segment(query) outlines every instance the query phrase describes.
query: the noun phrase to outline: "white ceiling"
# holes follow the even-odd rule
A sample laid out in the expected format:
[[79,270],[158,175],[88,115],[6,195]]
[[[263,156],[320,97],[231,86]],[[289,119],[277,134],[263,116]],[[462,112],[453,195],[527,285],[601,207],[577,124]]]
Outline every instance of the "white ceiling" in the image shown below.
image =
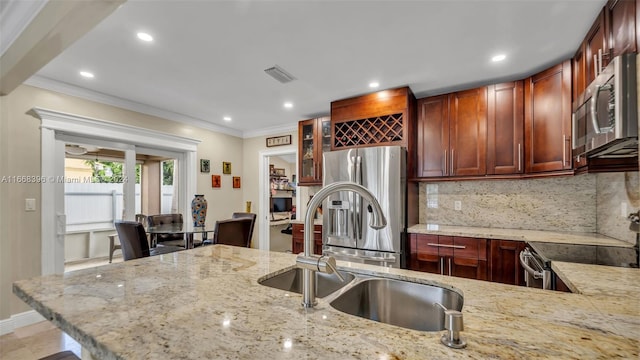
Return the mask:
[[[28,83],[45,84],[113,104],[181,121],[213,127],[240,136],[249,137],[294,125],[300,120],[329,114],[331,101],[371,92],[369,81],[378,80],[382,89],[409,85],[418,98],[495,81],[519,79],[572,56],[606,0],[540,1],[356,1],[176,1],[129,1],[38,72]],[[283,85],[262,72],[277,63],[299,80]],[[148,32],[156,39],[151,43],[144,43],[135,38],[138,31]],[[492,63],[489,58],[498,53],[507,54],[503,63]],[[88,80],[79,75],[80,70],[92,71],[96,78]],[[284,101],[293,101],[293,109],[283,108]],[[223,122],[223,116],[233,117],[231,122]]]

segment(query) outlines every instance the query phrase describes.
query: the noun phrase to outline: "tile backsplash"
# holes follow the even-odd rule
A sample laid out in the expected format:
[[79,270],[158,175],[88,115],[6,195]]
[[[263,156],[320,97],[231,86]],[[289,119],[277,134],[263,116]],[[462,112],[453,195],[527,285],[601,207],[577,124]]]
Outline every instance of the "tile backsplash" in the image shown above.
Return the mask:
[[[557,231],[596,232],[596,177],[593,173],[577,176],[569,176],[519,180],[455,181],[449,181],[429,183],[421,183],[419,187],[419,217],[420,223],[522,229]],[[455,202],[460,203],[460,210],[455,210]]]

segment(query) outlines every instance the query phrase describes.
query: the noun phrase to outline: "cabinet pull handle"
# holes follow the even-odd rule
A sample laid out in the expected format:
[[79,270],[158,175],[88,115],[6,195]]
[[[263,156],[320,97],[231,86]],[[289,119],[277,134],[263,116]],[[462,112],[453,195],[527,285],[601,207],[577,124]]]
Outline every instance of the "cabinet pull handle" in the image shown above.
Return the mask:
[[565,162],[566,164],[566,135],[564,134],[562,135],[563,143],[563,158],[562,156],[563,163],[563,167]]
[[444,150],[444,154],[443,169],[443,175],[448,175],[447,170],[447,150]]
[[427,243],[428,246],[442,247],[445,248],[464,249],[466,248],[466,246],[458,245],[441,244],[435,243]]
[[452,259],[450,258],[448,258],[449,266],[449,270],[448,275],[451,276],[452,276]]
[[440,274],[443,275],[444,275],[444,259],[442,256],[440,259]]
[[450,171],[452,176],[455,175],[454,166],[454,150],[452,147],[451,152],[451,171]]
[[521,143],[518,143],[518,171],[520,172],[522,168],[521,166],[522,164],[522,156],[521,147]]
[[[316,234],[321,234],[322,232],[323,231],[318,231],[314,230],[313,233]],[[299,230],[300,233],[304,233],[304,230]]]

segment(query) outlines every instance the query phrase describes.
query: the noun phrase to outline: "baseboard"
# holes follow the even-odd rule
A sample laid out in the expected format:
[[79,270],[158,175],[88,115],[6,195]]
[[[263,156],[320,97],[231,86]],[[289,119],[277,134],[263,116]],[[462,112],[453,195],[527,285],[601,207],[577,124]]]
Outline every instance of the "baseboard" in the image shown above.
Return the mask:
[[34,310],[28,311],[13,315],[8,319],[0,320],[0,336],[13,332],[16,329],[21,327],[31,325],[45,320],[47,320]]

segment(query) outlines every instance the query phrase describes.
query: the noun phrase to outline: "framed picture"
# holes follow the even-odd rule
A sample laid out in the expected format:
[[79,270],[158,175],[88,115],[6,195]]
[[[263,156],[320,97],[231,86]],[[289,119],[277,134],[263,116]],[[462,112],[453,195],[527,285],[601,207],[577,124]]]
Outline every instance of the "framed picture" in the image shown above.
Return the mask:
[[209,173],[210,171],[210,160],[206,159],[201,159],[200,162],[200,171],[204,173]]
[[213,175],[211,176],[212,182],[212,187],[215,188],[221,188],[221,176],[219,175]]
[[241,177],[235,177],[234,175],[233,180],[233,188],[241,188]]
[[274,168],[274,170],[273,174],[277,176],[284,176],[286,175],[285,170],[286,169],[280,168]]
[[288,145],[292,144],[292,136],[290,135],[283,135],[285,136],[271,137],[266,139],[266,146],[269,147]]
[[222,164],[223,170],[223,174],[231,174],[232,171],[231,164],[232,166],[231,162],[223,162],[223,166]]

